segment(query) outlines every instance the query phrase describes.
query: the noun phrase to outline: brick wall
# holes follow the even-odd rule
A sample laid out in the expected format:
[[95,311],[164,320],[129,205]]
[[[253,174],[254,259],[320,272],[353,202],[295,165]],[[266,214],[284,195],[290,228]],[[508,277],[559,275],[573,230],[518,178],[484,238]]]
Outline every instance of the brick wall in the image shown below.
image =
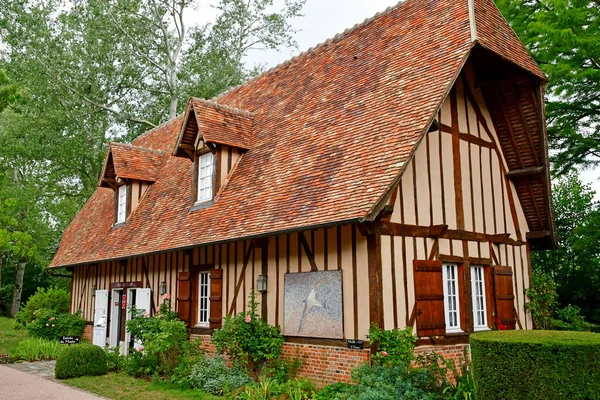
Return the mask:
[[82,339],[86,339],[89,343],[93,343],[93,325],[91,324],[86,324],[83,332]]
[[[351,381],[351,371],[358,366],[369,361],[370,350],[353,350],[345,348],[316,345],[301,344],[285,342],[283,346],[283,357],[290,359],[302,359],[302,365],[298,372],[298,376],[312,380],[318,387],[330,383]],[[454,360],[457,368],[462,357],[465,346],[469,350],[469,344],[462,345],[436,346],[421,346],[415,349],[415,354],[423,354],[435,351],[448,359]],[[199,339],[203,348],[212,356],[216,353],[215,345],[211,343],[211,335],[191,335],[191,339]]]

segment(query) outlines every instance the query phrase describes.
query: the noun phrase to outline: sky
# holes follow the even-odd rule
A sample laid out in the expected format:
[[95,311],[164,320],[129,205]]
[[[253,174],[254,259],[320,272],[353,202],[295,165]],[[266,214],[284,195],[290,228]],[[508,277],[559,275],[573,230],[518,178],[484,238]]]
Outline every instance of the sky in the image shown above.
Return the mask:
[[[292,26],[297,32],[295,36],[299,49],[284,49],[280,51],[252,51],[245,60],[249,66],[260,64],[267,68],[271,68],[306,50],[319,44],[353,26],[398,3],[398,0],[307,0],[303,9],[304,16],[292,20]],[[579,172],[581,179],[586,183],[590,184],[596,192],[595,200],[600,201],[600,169],[596,168]],[[216,15],[213,9],[203,6],[201,12],[207,20],[213,19]],[[279,5],[283,2],[279,0]]]

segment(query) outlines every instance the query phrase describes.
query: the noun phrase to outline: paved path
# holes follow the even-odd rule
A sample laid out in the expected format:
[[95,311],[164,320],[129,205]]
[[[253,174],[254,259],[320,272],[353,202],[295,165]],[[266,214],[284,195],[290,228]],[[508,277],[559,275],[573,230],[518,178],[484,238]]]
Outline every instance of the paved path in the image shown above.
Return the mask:
[[65,385],[53,379],[54,373],[54,361],[46,362],[18,363],[8,365],[0,365],[0,399],[5,400],[18,400],[22,399],[33,400],[97,400],[102,398],[84,391]]

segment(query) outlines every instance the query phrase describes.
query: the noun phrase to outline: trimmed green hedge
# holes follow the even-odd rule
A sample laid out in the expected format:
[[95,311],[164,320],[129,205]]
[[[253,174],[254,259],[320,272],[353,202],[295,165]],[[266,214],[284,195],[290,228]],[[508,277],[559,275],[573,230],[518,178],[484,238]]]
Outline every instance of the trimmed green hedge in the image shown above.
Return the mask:
[[542,399],[546,400],[559,399],[600,399],[600,334],[585,332],[552,331],[491,331],[474,334],[470,336],[473,373],[478,399]]
[[60,379],[64,379],[83,376],[88,376],[105,375],[107,372],[107,366],[106,355],[103,349],[98,346],[90,344],[79,344],[66,347],[60,353],[56,362],[55,371],[56,378]]

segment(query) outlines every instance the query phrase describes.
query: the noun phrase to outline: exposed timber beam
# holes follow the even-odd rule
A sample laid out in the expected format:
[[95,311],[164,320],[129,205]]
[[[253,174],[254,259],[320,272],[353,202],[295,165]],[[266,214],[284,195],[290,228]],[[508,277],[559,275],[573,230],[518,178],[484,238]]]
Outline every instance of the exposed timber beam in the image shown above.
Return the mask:
[[507,172],[506,175],[507,178],[511,179],[519,177],[529,176],[536,175],[540,174],[544,172],[545,168],[544,166],[538,166],[534,167],[530,167],[512,170]]
[[540,231],[527,232],[526,237],[528,240],[535,239],[541,239],[546,238],[551,236],[551,232],[548,230],[544,230]]

